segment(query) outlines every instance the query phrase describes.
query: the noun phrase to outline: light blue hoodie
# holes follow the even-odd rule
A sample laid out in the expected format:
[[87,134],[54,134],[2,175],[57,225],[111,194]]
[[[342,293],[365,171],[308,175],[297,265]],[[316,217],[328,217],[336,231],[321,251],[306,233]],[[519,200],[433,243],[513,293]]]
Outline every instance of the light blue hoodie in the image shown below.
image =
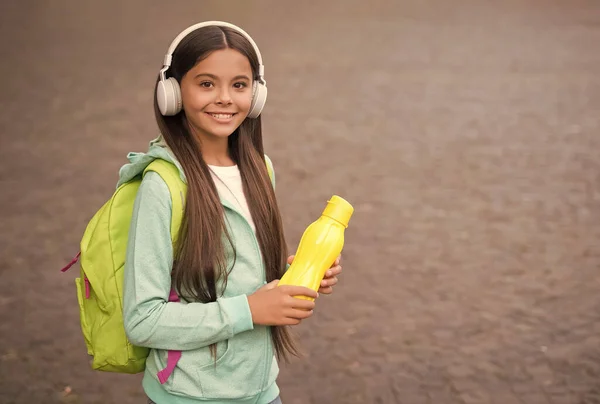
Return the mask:
[[[170,229],[171,213],[171,200],[167,185],[157,173],[149,172],[141,183],[134,206],[124,271],[124,305],[123,310],[125,329],[128,337],[133,344],[151,348],[142,384],[146,393],[156,404],[232,404],[267,404],[280,394],[276,381],[279,370],[274,354],[269,327],[253,324],[247,297],[266,283],[265,269],[256,236],[242,213],[225,200],[221,200],[236,252],[235,264],[229,276],[227,286],[216,302],[205,303],[168,302],[171,285],[171,274],[173,258]],[[172,162],[179,168],[181,178],[185,181],[183,169],[160,138],[150,143],[149,153],[129,153],[130,164],[121,167],[119,184],[127,181],[141,173],[156,157]],[[156,373],[166,366],[167,350],[182,350],[182,355],[174,371],[165,384],[161,385]],[[208,346],[217,343],[217,356],[216,367]],[[234,262],[229,256],[228,268]]]

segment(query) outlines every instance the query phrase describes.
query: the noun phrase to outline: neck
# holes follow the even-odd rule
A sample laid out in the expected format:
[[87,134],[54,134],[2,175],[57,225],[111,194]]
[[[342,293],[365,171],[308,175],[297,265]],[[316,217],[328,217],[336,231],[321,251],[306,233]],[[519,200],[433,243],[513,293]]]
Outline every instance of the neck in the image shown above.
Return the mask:
[[236,164],[231,157],[229,151],[228,138],[205,138],[201,138],[202,156],[206,164],[214,166],[232,166]]
[[229,154],[227,143],[226,141],[224,145],[216,145],[211,143],[203,142],[202,145],[202,155],[204,160],[208,165],[217,166],[231,166],[235,165],[235,163]]

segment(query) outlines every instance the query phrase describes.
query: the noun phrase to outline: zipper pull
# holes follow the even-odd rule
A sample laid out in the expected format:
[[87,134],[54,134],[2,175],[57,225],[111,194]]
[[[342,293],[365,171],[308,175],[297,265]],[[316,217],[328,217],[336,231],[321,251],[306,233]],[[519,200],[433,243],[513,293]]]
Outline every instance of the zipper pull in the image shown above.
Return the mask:
[[61,272],[65,272],[71,268],[78,260],[81,254],[81,252],[79,252],[71,261],[68,265],[61,269]]

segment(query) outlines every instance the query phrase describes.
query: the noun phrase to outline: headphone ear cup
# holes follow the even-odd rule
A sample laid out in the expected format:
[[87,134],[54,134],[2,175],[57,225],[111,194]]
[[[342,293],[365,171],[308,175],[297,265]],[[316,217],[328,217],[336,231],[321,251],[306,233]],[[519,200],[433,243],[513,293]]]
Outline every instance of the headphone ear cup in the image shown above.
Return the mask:
[[257,118],[261,113],[265,105],[267,97],[267,93],[268,93],[266,85],[260,82],[255,81],[253,87],[253,97],[248,116],[250,118]]
[[157,88],[157,94],[156,94],[158,106],[160,111],[163,116],[173,116],[180,112],[182,108],[182,102],[180,86],[175,78],[170,77],[169,79],[159,81]]

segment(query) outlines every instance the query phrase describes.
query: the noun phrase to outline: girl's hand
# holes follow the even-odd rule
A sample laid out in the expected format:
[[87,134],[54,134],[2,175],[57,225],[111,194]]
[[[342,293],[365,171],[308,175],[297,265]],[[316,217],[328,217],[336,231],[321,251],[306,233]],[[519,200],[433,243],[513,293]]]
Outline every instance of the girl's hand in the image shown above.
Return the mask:
[[286,285],[277,288],[278,279],[264,286],[248,297],[248,301],[250,308],[253,323],[261,325],[296,325],[313,314],[313,310],[315,306],[314,301],[305,300],[293,297],[301,295],[314,298],[318,297],[318,293],[306,287]]
[[[335,261],[329,270],[325,274],[324,278],[321,282],[318,292],[325,294],[329,294],[333,293],[333,285],[337,284],[338,280],[337,276],[342,273],[342,267],[340,264],[341,254]],[[287,260],[288,264],[292,263],[295,255],[290,255]]]

